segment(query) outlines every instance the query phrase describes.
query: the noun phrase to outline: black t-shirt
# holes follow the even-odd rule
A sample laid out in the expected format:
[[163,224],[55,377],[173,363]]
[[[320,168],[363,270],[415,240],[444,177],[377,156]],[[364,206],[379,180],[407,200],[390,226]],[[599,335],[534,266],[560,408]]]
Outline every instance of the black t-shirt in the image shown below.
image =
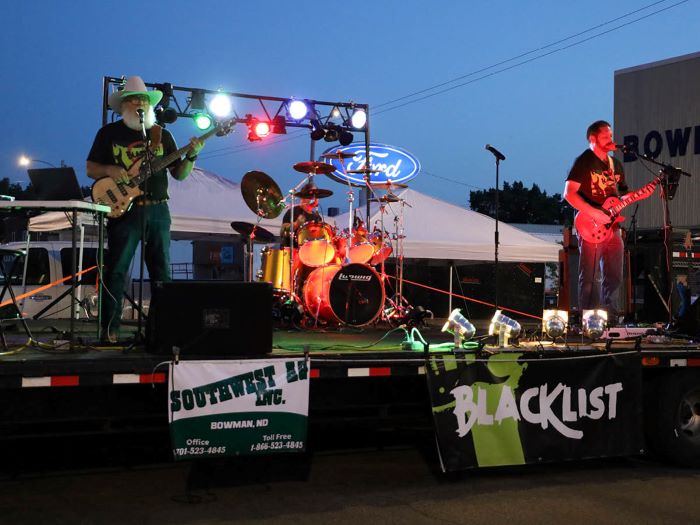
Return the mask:
[[621,162],[610,156],[613,163],[613,172],[611,172],[609,164],[599,159],[592,150],[586,149],[575,161],[568,175],[567,180],[580,183],[579,193],[591,203],[601,205],[608,197],[623,195],[629,191],[625,180],[623,167]]
[[[144,154],[145,148],[141,132],[128,128],[121,119],[119,121],[105,125],[97,133],[87,160],[106,165],[119,165],[127,170]],[[153,199],[168,199],[167,191],[168,185],[167,168],[151,175],[147,181],[147,193],[146,198]],[[155,148],[154,155],[158,157],[165,156],[177,150],[175,141],[171,133],[163,128],[160,144]],[[152,129],[147,132],[151,137]]]

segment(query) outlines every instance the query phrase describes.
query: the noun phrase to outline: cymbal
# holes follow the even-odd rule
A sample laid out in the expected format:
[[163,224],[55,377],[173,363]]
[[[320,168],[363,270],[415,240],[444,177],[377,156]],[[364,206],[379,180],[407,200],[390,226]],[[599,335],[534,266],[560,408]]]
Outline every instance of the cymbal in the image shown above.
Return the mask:
[[408,185],[401,183],[395,183],[390,181],[388,182],[382,182],[370,183],[370,186],[374,189],[382,189],[392,191],[390,190],[407,188]]
[[399,197],[391,193],[382,196],[378,198],[373,198],[369,199],[371,203],[372,202],[381,202],[385,203],[390,202],[397,202],[400,200]]
[[310,174],[327,174],[336,171],[336,169],[333,165],[325,163],[319,162],[308,161],[304,162],[298,162],[293,166],[295,170],[303,173]]
[[355,156],[355,153],[345,152],[341,151],[337,151],[335,152],[325,153],[320,155],[321,158],[334,159],[338,159],[342,158],[344,159],[351,158]]
[[382,170],[363,168],[362,169],[350,170],[347,171],[347,173],[352,173],[356,174],[361,173],[378,173],[382,172]]
[[249,237],[255,242],[268,243],[274,241],[274,235],[263,227],[251,223],[239,221],[234,221],[230,223],[233,229],[244,237],[248,238]]
[[282,194],[280,189],[273,179],[263,172],[259,171],[248,171],[241,180],[241,193],[246,204],[255,214],[268,219],[276,218],[283,210],[284,206],[280,204],[282,200]]
[[317,188],[312,189],[304,190],[296,194],[297,197],[310,199],[319,198],[325,198],[333,195],[333,191],[325,189]]

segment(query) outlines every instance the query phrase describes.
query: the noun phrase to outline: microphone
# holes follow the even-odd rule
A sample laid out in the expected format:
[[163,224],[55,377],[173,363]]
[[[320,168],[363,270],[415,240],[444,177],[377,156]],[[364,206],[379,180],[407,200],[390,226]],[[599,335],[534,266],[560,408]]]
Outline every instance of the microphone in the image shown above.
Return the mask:
[[491,152],[496,158],[497,159],[501,161],[506,159],[506,157],[499,151],[494,147],[489,144],[485,144],[485,149]]
[[139,118],[140,123],[143,124],[144,122],[144,110],[140,108],[139,107],[136,111],[137,114]]
[[613,143],[615,151],[620,151],[623,153],[628,153],[633,152],[633,147],[627,144],[621,144]]

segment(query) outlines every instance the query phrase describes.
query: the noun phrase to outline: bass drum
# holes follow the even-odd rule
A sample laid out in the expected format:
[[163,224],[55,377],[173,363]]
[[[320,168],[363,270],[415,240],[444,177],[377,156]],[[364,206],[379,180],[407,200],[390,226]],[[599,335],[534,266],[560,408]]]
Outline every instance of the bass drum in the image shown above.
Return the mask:
[[315,269],[309,276],[304,285],[303,292],[304,304],[310,314],[315,318],[326,321],[358,326],[370,323],[378,317],[383,307],[385,296],[383,282],[375,270],[368,266],[361,264],[350,264],[345,266],[333,265]]

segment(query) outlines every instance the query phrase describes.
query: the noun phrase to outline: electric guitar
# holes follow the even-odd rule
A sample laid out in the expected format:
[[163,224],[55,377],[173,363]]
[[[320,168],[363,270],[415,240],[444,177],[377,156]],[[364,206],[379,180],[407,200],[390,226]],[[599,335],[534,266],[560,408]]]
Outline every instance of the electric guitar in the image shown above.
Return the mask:
[[600,207],[610,215],[612,220],[606,224],[599,224],[589,215],[580,211],[576,214],[574,222],[578,234],[587,242],[594,244],[602,243],[609,239],[613,234],[613,226],[625,220],[620,213],[624,208],[633,203],[647,198],[653,194],[654,190],[661,180],[663,175],[658,175],[650,182],[638,190],[628,195],[624,200],[614,196],[608,197]]
[[[144,193],[139,187],[152,173],[157,173],[179,159],[190,150],[189,144],[164,157],[157,157],[152,160],[150,169],[143,163],[144,157],[137,159],[127,172],[129,182],[118,182],[110,177],[104,177],[95,181],[91,189],[92,200],[96,203],[108,206],[112,209],[106,216],[111,219],[119,218],[129,209],[133,201]],[[198,138],[203,142],[215,134],[223,136],[229,133],[236,119],[235,118],[218,125]]]

